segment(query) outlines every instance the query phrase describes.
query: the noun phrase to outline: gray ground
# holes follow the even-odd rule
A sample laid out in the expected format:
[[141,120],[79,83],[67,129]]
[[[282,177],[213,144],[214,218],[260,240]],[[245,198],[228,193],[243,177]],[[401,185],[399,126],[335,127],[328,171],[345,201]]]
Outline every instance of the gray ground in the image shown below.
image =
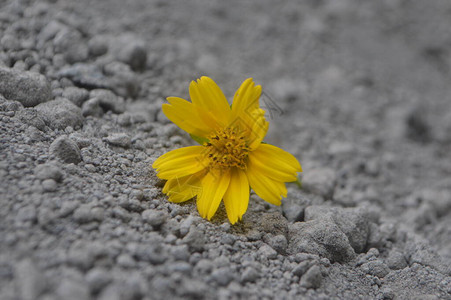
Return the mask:
[[[389,299],[451,299],[451,72],[451,1],[415,1],[392,0],[376,1],[344,0],[322,1],[152,1],[142,0],[124,1],[18,1],[0,0],[0,299]],[[304,168],[302,190],[292,183],[282,207],[273,207],[252,194],[249,210],[239,224],[230,227],[223,207],[210,223],[200,218],[193,201],[180,205],[168,203],[150,165],[161,153],[192,144],[188,136],[168,121],[159,110],[166,96],[188,97],[188,83],[203,74],[214,78],[230,98],[243,79],[253,77],[269,96],[262,97],[271,123],[267,141],[296,154]]]

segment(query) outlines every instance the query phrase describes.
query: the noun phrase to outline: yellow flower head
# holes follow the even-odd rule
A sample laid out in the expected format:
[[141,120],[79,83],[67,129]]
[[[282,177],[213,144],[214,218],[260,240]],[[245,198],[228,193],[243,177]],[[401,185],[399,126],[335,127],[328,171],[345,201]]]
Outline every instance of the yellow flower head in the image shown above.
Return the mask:
[[297,181],[297,173],[302,171],[300,164],[293,155],[277,147],[262,142],[267,132],[269,124],[264,117],[264,111],[259,105],[261,86],[256,86],[251,78],[245,80],[235,94],[232,106],[229,105],[222,91],[210,77],[202,77],[196,81],[192,81],[189,88],[191,102],[177,97],[167,97],[169,104],[163,104],[162,110],[169,119],[199,142],[201,146],[192,146],[173,150],[159,157],[153,164],[159,178],[167,180],[163,190],[171,202],[178,203],[197,197],[197,207],[200,215],[210,220],[216,212],[223,199],[229,221],[233,224],[240,220],[248,207],[250,188],[265,201],[275,205],[281,205],[281,198],[287,196],[286,182]]

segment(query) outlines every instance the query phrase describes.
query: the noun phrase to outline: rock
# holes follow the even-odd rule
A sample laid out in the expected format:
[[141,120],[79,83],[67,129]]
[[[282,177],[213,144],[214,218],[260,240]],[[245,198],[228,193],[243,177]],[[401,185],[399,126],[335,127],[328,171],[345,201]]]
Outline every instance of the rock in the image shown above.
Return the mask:
[[426,143],[432,140],[431,128],[428,121],[425,116],[424,109],[420,108],[416,108],[408,113],[405,120],[406,130],[405,135],[410,139],[417,142],[422,143]]
[[280,254],[285,254],[288,245],[287,238],[283,235],[282,234],[274,236],[270,234],[267,234],[264,239],[265,242]]
[[108,51],[108,41],[104,36],[100,36],[96,35],[89,40],[88,45],[88,49],[90,54],[94,56],[100,56],[106,54]]
[[344,209],[336,207],[333,208],[324,206],[310,206],[305,209],[305,215],[304,217],[306,221],[323,218],[324,217],[330,217],[347,237],[351,245],[354,249],[356,253],[360,253],[364,251],[366,247],[368,238],[370,232],[369,219],[365,211],[360,209],[350,208],[344,208]]
[[391,249],[386,260],[386,263],[390,269],[397,270],[407,267],[407,262],[405,258],[403,253],[396,249]]
[[75,210],[73,215],[75,220],[79,223],[86,223],[94,221],[99,221],[99,222],[103,221],[104,217],[104,211],[103,209],[99,207],[95,207],[95,208],[88,204],[84,204],[80,206]]
[[349,242],[347,237],[331,219],[323,218],[304,222],[299,222],[289,225],[289,242],[288,253],[293,254],[304,252],[318,255],[327,258],[332,262],[347,262],[355,257],[355,253]]
[[310,289],[315,289],[320,287],[323,279],[320,268],[318,265],[314,265],[301,277],[300,286]]
[[82,109],[82,115],[86,117],[87,116],[102,117],[104,113],[103,109],[101,108],[99,99],[95,98],[91,99],[87,100],[89,101],[84,102],[81,109]]
[[109,81],[111,88],[116,94],[128,98],[126,97],[137,98],[140,88],[140,83],[135,73],[131,70],[129,66],[123,63],[115,61],[108,64],[104,67],[105,74],[109,76]]
[[67,78],[71,80],[76,86],[88,89],[111,88],[112,84],[110,80],[103,73],[101,69],[97,66],[92,64],[77,63],[75,64],[61,69],[57,74],[61,78]]
[[153,227],[159,227],[165,222],[167,218],[167,214],[162,211],[150,210],[150,209],[142,212],[142,219]]
[[275,236],[276,235],[278,235],[283,234],[281,235],[287,236],[288,230],[288,223],[286,219],[278,212],[273,212],[275,213],[267,213],[260,217],[257,221],[258,222],[257,227],[260,231],[270,233]]
[[29,259],[24,259],[17,264],[15,268],[16,286],[17,290],[21,296],[21,299],[27,300],[31,300],[38,299],[39,297],[44,291],[46,287],[46,283],[42,274],[37,268],[33,262]]
[[124,223],[128,223],[132,218],[132,217],[128,211],[123,208],[119,206],[117,206],[113,208],[112,212],[112,216],[121,219]]
[[20,102],[26,107],[32,107],[51,99],[51,92],[50,85],[45,77],[40,74],[32,72],[23,72],[3,67],[0,66],[0,93],[9,100],[15,100]]
[[17,111],[17,112],[15,116],[22,122],[31,126],[33,126],[40,130],[40,131],[44,131],[46,127],[46,125],[44,121],[41,117],[37,110],[33,108],[27,108]]
[[56,181],[56,182],[60,182],[63,178],[63,174],[60,168],[56,163],[52,162],[50,162],[43,164],[39,165],[34,169],[34,173],[37,178],[41,180],[52,179]]
[[71,163],[78,164],[82,159],[80,149],[76,143],[66,136],[60,136],[51,143],[50,148],[50,153],[62,161],[66,163]]
[[310,200],[304,197],[297,197],[295,198],[291,197],[282,200],[282,208],[283,214],[288,221],[295,223],[293,222],[303,221],[304,217],[304,210],[306,206],[310,204]]
[[336,184],[336,175],[333,169],[326,168],[319,168],[310,170],[303,175],[302,180],[302,186],[305,190],[314,194],[320,195],[326,199],[332,198],[334,189]]
[[163,264],[167,259],[166,253],[164,252],[160,245],[148,244],[138,244],[140,245],[135,245],[131,251],[134,257],[135,258],[140,261],[150,262],[151,264],[158,265]]
[[87,100],[89,96],[89,92],[85,89],[72,86],[70,87],[66,87],[62,93],[62,97],[67,99],[79,107],[81,107],[83,103]]
[[42,181],[42,186],[44,191],[48,192],[52,192],[56,191],[57,187],[57,184],[55,180],[51,179],[46,179]]
[[125,133],[112,133],[104,139],[105,141],[114,146],[122,147],[125,148],[129,148],[131,144],[131,138]]
[[94,268],[87,272],[85,277],[87,284],[88,284],[92,294],[97,294],[106,286],[112,281],[111,273],[107,270],[102,268]]
[[80,281],[67,278],[62,280],[62,282],[57,286],[56,294],[59,299],[72,300],[89,300],[90,298],[89,293],[88,286]]
[[64,56],[66,61],[70,64],[87,60],[88,56],[88,48],[85,42],[82,41],[82,36],[80,32],[71,28],[67,27],[62,27],[57,33],[54,38],[53,41],[54,48],[56,53],[62,53]]
[[260,278],[260,274],[255,268],[251,267],[247,267],[243,272],[241,276],[241,283],[254,282],[258,279]]
[[183,242],[187,244],[192,252],[200,252],[204,250],[205,242],[205,237],[203,233],[198,229],[194,226],[191,226],[191,227],[187,235],[183,238]]
[[424,266],[428,266],[444,274],[451,274],[451,267],[443,263],[441,258],[429,245],[428,241],[424,240],[418,236],[412,234],[408,236],[405,248],[406,258],[410,266],[411,264],[417,263]]
[[107,111],[111,111],[118,114],[125,112],[125,104],[124,100],[120,97],[116,96],[114,93],[109,90],[103,89],[95,89],[90,92],[89,97],[98,99],[100,107],[106,112]]
[[389,267],[386,264],[379,260],[374,260],[376,261],[371,261],[367,263],[362,264],[361,267],[363,271],[367,274],[375,276],[381,278],[385,277],[390,271]]
[[292,270],[292,274],[300,277],[307,272],[307,269],[308,271],[311,265],[311,262],[309,261],[302,261]]
[[266,244],[263,244],[258,250],[259,255],[268,259],[273,259],[277,258],[277,251],[275,250],[270,246]]
[[113,54],[118,60],[127,64],[135,71],[141,71],[145,69],[147,60],[147,49],[145,41],[135,36],[130,34],[126,34],[119,37],[119,38],[112,40],[112,43],[110,47]]
[[222,267],[212,271],[211,278],[220,286],[227,286],[234,278],[234,277],[231,271],[228,267]]
[[68,100],[63,98],[55,100],[37,105],[36,109],[40,114],[44,121],[50,128],[63,130],[69,126],[76,129],[81,127],[83,123],[83,117],[81,111],[81,109]]

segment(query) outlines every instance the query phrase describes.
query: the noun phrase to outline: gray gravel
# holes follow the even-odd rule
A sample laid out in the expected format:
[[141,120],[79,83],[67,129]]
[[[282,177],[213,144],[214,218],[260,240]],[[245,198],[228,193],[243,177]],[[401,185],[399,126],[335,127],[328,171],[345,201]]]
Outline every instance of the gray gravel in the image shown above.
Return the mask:
[[[280,1],[182,2],[133,0],[124,5],[123,1],[23,1],[5,0],[0,7],[0,299],[121,299],[451,299],[451,133],[450,70],[450,1]],[[188,135],[169,122],[160,109],[166,96],[188,97],[189,81],[208,74],[230,98],[242,80],[252,76],[265,90],[261,100],[271,125],[266,141],[293,153],[304,167],[300,185],[288,184],[288,196],[280,207],[269,205],[252,193],[249,208],[242,221],[231,227],[222,205],[211,223],[199,217],[194,200],[181,204],[169,203],[161,191],[163,185],[150,166],[157,157],[172,149],[193,145]]]

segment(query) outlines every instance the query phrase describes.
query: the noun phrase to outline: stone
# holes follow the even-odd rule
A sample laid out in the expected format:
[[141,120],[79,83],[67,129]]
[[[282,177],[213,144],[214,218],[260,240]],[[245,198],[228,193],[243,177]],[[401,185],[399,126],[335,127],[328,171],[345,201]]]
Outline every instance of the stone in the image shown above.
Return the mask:
[[263,244],[258,250],[259,255],[260,255],[268,259],[276,259],[277,257],[277,251],[275,250],[270,246],[266,244]]
[[369,219],[365,211],[361,209],[332,207],[312,205],[306,208],[304,217],[306,221],[328,217],[332,219],[337,224],[340,229],[348,238],[351,245],[354,249],[356,253],[360,253],[364,251],[367,245],[368,236],[370,232]]
[[309,261],[302,261],[292,270],[292,274],[300,277],[307,272],[307,269],[308,271],[311,265],[311,262]]
[[97,89],[112,88],[112,84],[108,77],[104,75],[102,71],[98,66],[91,64],[80,63],[76,63],[72,65],[61,69],[57,74],[58,78],[67,78],[71,80],[76,86],[88,89]]
[[167,214],[162,211],[150,210],[150,209],[142,212],[142,219],[153,227],[159,227],[165,222],[167,218]]
[[281,234],[274,236],[270,234],[267,234],[264,239],[265,242],[280,254],[285,254],[288,244],[287,238],[283,235]]
[[109,135],[103,140],[114,146],[122,147],[123,148],[129,148],[131,144],[131,140],[130,136],[125,133],[113,133]]
[[273,212],[275,213],[267,213],[262,216],[257,220],[258,224],[259,225],[257,225],[260,231],[269,233],[273,235],[278,235],[283,234],[281,235],[287,236],[288,230],[288,223],[286,219],[278,212]]
[[255,268],[251,267],[247,267],[243,272],[240,279],[241,283],[254,282],[258,279],[260,278],[260,274]]
[[101,222],[104,218],[104,211],[103,209],[99,207],[95,207],[95,208],[88,204],[85,204],[81,205],[74,211],[73,216],[76,222],[81,223],[81,224],[90,222],[94,221],[98,221]]
[[46,283],[44,278],[33,262],[29,259],[25,259],[16,264],[15,268],[16,286],[18,292],[22,299],[27,300],[31,300],[38,299],[39,297],[44,291],[46,287]]
[[311,193],[319,195],[327,199],[332,199],[334,190],[336,183],[336,175],[334,170],[327,168],[318,168],[307,171],[302,178],[302,188]]
[[57,182],[55,180],[51,179],[46,179],[42,181],[42,186],[44,191],[47,192],[53,192],[57,190]]
[[63,130],[69,126],[76,129],[81,127],[84,119],[81,112],[81,109],[74,104],[70,101],[64,98],[60,98],[44,103],[42,103],[36,106],[36,109],[40,114],[44,121],[50,128]]
[[0,66],[0,94],[9,100],[14,100],[18,101],[26,107],[31,107],[47,101],[51,99],[51,92],[50,85],[45,76],[32,72],[24,72],[11,69]]
[[50,148],[50,154],[56,157],[62,161],[66,163],[71,163],[78,164],[82,159],[80,150],[76,142],[75,142],[66,136],[60,136],[51,143]]
[[130,34],[126,34],[114,39],[113,39],[110,47],[113,54],[118,60],[129,65],[133,71],[141,71],[146,68],[147,56],[147,49],[145,41],[136,36]]
[[62,97],[67,99],[79,107],[81,107],[83,103],[87,100],[89,96],[89,92],[85,89],[73,86],[69,86],[71,87],[67,87],[63,90]]
[[95,35],[95,36],[91,38],[88,42],[88,47],[89,53],[93,56],[100,56],[106,54],[108,51],[108,41],[106,37],[102,36]]
[[109,83],[112,89],[116,94],[126,98],[128,97],[132,98],[136,98],[138,96],[140,89],[140,83],[135,73],[131,69],[128,65],[118,61],[115,61],[105,65],[104,70],[105,74],[109,77]]
[[310,289],[316,289],[320,287],[323,279],[320,268],[318,265],[314,265],[301,277],[300,286]]
[[73,279],[65,278],[58,286],[56,290],[56,294],[59,299],[72,300],[89,300],[90,298],[88,286],[82,282]]
[[111,111],[117,114],[124,113],[125,111],[125,103],[123,99],[124,98],[119,97],[109,90],[103,89],[95,89],[91,91],[90,92],[89,97],[92,98],[97,98],[99,102],[100,107],[106,112],[107,111]]
[[56,181],[57,182],[61,182],[63,178],[63,174],[59,166],[54,162],[50,162],[43,164],[39,165],[34,169],[34,173],[37,178],[41,180],[52,179]]
[[308,201],[307,199],[301,198],[301,199],[289,197],[290,198],[284,199],[283,198],[282,204],[282,208],[283,214],[288,221],[293,223],[295,222],[302,221],[304,217],[304,210],[307,205]]
[[220,267],[222,268],[214,269],[211,275],[212,280],[213,280],[220,286],[225,286],[229,284],[234,278],[234,277],[230,269],[231,268],[225,267]]
[[362,270],[367,274],[375,276],[379,278],[382,278],[386,276],[390,271],[389,267],[386,264],[379,260],[375,260],[362,264],[361,266]]
[[85,61],[88,57],[88,48],[85,42],[82,41],[82,35],[78,30],[64,26],[57,32],[53,40],[54,49],[56,53],[62,53],[66,61],[70,64],[78,62]]
[[92,98],[82,104],[81,111],[82,109],[82,115],[86,117],[89,116],[98,117],[102,117],[104,113],[104,111],[100,105],[100,101],[96,98]]
[[355,253],[349,242],[347,237],[331,219],[323,218],[304,222],[297,222],[289,225],[289,238],[288,254],[294,254],[304,252],[319,255],[319,256],[328,258],[331,262],[347,262],[351,260],[355,257]]
[[396,249],[391,249],[387,257],[386,262],[387,266],[391,269],[396,270],[402,269],[408,266],[408,265],[403,253]]
[[41,117],[37,110],[33,108],[28,108],[17,111],[15,115],[20,121],[31,126],[35,127],[41,131],[45,131],[46,127],[46,125],[44,121]]
[[192,252],[200,252],[204,250],[205,242],[205,238],[204,233],[203,233],[198,229],[195,226],[191,226],[191,227],[187,235],[183,238],[183,242],[186,243]]
[[106,286],[112,281],[112,277],[110,272],[108,270],[101,268],[96,268],[89,270],[86,274],[85,279],[90,289],[92,294],[97,294]]

